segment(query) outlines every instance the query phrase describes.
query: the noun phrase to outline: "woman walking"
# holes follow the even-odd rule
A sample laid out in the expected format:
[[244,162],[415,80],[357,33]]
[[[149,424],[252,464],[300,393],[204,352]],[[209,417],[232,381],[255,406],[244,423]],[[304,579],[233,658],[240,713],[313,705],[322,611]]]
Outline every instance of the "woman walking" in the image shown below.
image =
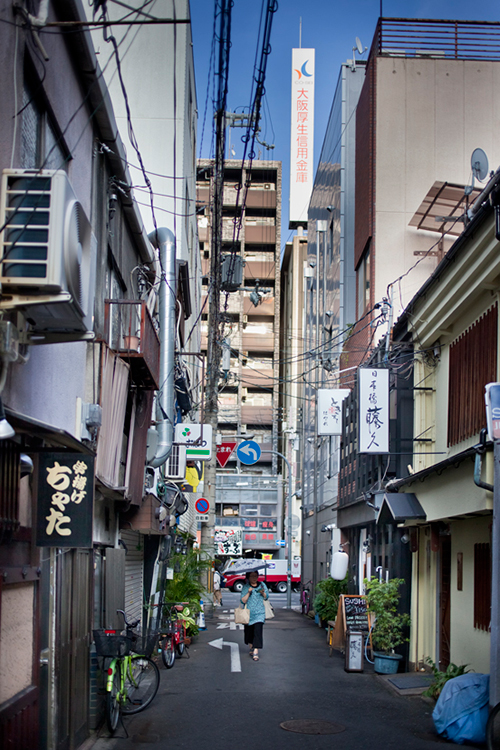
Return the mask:
[[257,571],[251,571],[246,574],[246,581],[242,588],[241,597],[241,601],[243,605],[247,604],[250,611],[249,625],[244,625],[244,641],[250,648],[250,655],[254,661],[259,661],[258,650],[263,648],[263,626],[265,619],[265,613],[264,600],[269,599],[269,592],[265,583],[258,580],[259,576]]

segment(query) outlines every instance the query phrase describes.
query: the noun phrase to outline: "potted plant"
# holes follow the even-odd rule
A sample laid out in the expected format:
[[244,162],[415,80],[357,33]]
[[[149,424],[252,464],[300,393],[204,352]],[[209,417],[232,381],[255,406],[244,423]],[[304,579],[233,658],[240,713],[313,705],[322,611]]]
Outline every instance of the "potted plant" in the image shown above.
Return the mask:
[[395,578],[385,582],[374,577],[370,580],[365,578],[364,582],[368,607],[368,611],[375,619],[372,632],[372,641],[374,648],[374,668],[377,673],[386,674],[395,674],[398,670],[398,666],[402,656],[393,650],[409,640],[406,634],[406,629],[410,623],[410,618],[408,614],[401,614],[397,612],[400,598],[399,587],[405,583],[404,579]]
[[330,577],[319,582],[316,587],[316,595],[314,599],[313,606],[315,612],[323,622],[334,621],[337,615],[339,599],[340,595],[347,593],[347,577],[340,581]]
[[165,602],[187,603],[189,614],[180,615],[186,622],[187,631],[189,636],[194,636],[198,634],[197,616],[201,610],[200,602],[204,597],[204,588],[200,580],[201,570],[212,568],[212,561],[208,556],[203,558],[199,551],[183,548],[182,552],[173,555],[171,559],[174,569],[173,579],[167,581],[165,587]]

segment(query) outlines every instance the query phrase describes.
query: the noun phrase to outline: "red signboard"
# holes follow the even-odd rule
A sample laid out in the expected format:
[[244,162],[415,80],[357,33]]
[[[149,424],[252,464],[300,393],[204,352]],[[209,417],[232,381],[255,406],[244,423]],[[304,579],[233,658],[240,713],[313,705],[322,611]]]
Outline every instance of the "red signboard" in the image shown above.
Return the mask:
[[222,469],[224,468],[229,459],[236,447],[237,443],[235,442],[224,442],[217,446],[217,451],[216,455],[217,461]]

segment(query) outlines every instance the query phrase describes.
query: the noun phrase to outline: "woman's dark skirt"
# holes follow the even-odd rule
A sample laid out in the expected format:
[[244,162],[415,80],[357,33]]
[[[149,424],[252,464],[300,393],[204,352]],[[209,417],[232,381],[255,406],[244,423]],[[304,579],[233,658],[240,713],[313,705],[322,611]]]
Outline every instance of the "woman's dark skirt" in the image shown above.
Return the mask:
[[245,644],[249,645],[253,645],[254,648],[261,649],[263,648],[263,622],[257,622],[252,625],[244,625],[244,640]]

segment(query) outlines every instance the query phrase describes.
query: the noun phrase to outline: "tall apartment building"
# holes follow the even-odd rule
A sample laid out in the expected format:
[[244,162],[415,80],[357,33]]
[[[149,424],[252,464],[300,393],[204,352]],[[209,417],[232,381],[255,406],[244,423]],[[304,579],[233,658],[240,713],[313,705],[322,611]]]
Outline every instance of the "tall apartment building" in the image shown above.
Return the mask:
[[[218,430],[223,442],[239,435],[250,435],[260,445],[262,452],[260,460],[250,467],[242,465],[234,451],[224,467],[217,470],[216,527],[242,528],[242,551],[263,552],[277,552],[276,544],[282,525],[282,481],[278,474],[278,438],[280,282],[279,271],[280,251],[281,163],[276,161],[254,161],[252,165],[229,159],[225,162],[224,181],[222,255],[234,252],[244,261],[242,286],[235,292],[222,292],[220,307],[225,320],[224,331],[225,347],[230,346],[229,370],[219,380],[219,395]],[[213,160],[198,160],[197,177],[197,207],[199,240],[202,257],[202,351],[207,349],[208,299],[212,227],[210,207],[213,193]],[[248,185],[243,213],[241,204],[245,190],[238,187]],[[242,218],[240,232],[235,229],[238,217]]]

